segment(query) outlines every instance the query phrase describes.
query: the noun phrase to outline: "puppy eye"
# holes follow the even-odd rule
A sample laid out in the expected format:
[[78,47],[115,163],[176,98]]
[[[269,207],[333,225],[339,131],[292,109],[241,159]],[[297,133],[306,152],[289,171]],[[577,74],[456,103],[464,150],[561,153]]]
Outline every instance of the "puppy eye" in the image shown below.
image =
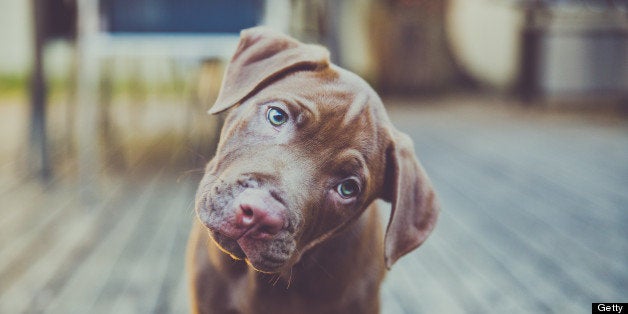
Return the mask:
[[275,107],[270,107],[267,113],[267,120],[274,126],[280,126],[284,124],[288,121],[288,117],[287,113],[280,109]]
[[337,191],[340,196],[344,198],[348,198],[355,197],[359,192],[359,186],[356,180],[352,179],[349,179],[344,181],[337,186]]

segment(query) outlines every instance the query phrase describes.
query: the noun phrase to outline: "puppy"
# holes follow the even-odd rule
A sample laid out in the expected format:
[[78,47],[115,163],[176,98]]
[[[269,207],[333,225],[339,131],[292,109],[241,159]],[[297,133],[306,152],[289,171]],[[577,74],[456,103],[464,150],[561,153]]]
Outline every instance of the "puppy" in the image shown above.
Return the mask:
[[[322,47],[304,44],[284,35],[259,27],[242,31],[239,45],[227,69],[217,101],[209,112],[215,114],[228,110],[215,157],[207,165],[196,195],[196,220],[189,239],[187,259],[192,311],[198,313],[379,313],[379,290],[385,271],[398,259],[424,242],[434,227],[438,214],[437,200],[430,181],[415,156],[411,139],[393,127],[378,96],[368,84],[357,76],[330,63],[328,51]],[[378,198],[391,203],[391,216],[384,236],[378,209]]]

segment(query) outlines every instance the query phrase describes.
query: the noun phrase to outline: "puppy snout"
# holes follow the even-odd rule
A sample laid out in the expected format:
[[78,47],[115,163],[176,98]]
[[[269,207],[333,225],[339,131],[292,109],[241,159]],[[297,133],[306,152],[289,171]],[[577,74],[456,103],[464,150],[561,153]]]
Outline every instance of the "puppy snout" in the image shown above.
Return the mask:
[[278,201],[267,191],[259,189],[247,189],[240,194],[238,198],[238,204],[236,205],[235,226],[239,229],[248,230],[245,235],[250,237],[259,238],[266,238],[271,237],[277,234],[286,227],[286,209],[284,205]]

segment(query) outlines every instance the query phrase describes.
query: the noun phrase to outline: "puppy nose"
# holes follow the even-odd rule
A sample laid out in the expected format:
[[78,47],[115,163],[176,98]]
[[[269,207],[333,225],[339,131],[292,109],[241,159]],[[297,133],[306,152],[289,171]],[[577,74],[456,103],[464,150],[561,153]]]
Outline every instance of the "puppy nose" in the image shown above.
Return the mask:
[[284,228],[285,222],[285,206],[271,196],[269,192],[257,189],[247,189],[238,196],[239,203],[236,208],[235,222],[236,228],[249,230],[245,235],[257,238],[261,238],[273,236],[280,232]]

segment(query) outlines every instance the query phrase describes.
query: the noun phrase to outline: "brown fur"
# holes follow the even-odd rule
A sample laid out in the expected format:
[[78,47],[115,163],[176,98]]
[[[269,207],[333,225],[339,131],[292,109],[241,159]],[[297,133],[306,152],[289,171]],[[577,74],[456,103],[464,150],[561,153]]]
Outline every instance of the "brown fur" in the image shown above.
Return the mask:
[[[433,229],[438,213],[438,205],[429,180],[415,157],[411,140],[392,126],[377,94],[360,77],[329,63],[327,51],[319,46],[307,45],[264,28],[253,28],[242,32],[240,45],[227,69],[219,97],[209,113],[228,111],[216,155],[208,164],[197,193],[196,208],[198,219],[193,226],[188,246],[187,262],[193,313],[379,313],[379,288],[385,272],[397,259],[420,245]],[[391,216],[385,237],[381,231],[377,198],[391,202]],[[288,122],[278,126],[269,124],[267,113],[273,108],[280,108],[288,117]],[[347,180],[357,182],[359,192],[349,197],[338,192],[338,186]]]

